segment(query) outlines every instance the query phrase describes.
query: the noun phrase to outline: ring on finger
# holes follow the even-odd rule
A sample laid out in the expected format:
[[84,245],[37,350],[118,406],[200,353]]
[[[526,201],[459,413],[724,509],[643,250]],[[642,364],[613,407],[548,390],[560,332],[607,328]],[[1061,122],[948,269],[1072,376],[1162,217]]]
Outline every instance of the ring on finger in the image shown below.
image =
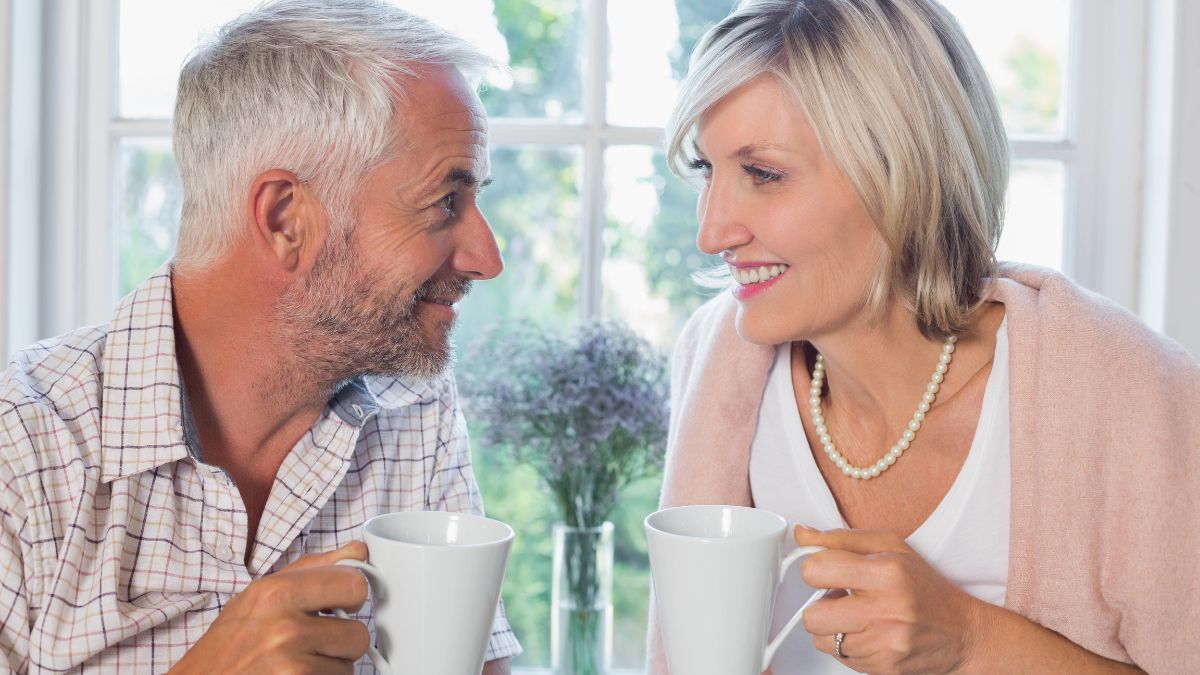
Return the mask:
[[845,632],[839,632],[835,634],[834,645],[834,655],[840,658],[847,658],[847,656],[842,653],[842,646],[845,636]]

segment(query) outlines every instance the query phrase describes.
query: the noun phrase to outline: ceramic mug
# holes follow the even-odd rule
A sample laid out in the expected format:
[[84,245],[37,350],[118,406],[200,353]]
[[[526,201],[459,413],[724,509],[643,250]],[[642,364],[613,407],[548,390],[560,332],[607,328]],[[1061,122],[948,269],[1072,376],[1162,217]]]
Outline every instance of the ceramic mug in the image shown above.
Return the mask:
[[[498,603],[507,560],[514,535],[512,528],[499,521],[468,514],[431,511],[393,512],[371,518],[364,527],[369,562],[342,560],[337,563],[361,569],[370,582],[378,648],[371,646],[367,651],[377,670],[384,675],[464,675],[481,673]],[[343,610],[335,610],[338,617],[349,618]]]
[[663,509],[645,518],[645,526],[655,597],[669,672],[690,675],[757,675],[767,669],[776,651],[802,618],[804,608],[827,593],[821,589],[801,607],[772,641],[767,640],[775,594],[779,581],[794,562],[823,548],[814,546],[798,548],[785,557],[782,552],[790,529],[782,516],[761,509],[721,505],[697,505]]

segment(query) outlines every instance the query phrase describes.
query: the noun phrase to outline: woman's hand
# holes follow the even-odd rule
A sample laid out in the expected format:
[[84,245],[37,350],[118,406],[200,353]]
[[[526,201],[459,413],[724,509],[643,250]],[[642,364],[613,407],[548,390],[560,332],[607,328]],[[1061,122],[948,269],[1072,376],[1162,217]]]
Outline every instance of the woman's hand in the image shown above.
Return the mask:
[[818,650],[834,655],[836,633],[845,633],[841,649],[843,663],[854,670],[879,675],[918,673],[952,673],[964,669],[974,650],[983,601],[977,600],[938,573],[898,536],[889,532],[838,530],[823,532],[797,526],[794,536],[797,544],[822,546],[829,549],[806,558],[800,567],[803,580],[813,588],[850,589],[851,595],[825,598],[808,607],[802,619]]

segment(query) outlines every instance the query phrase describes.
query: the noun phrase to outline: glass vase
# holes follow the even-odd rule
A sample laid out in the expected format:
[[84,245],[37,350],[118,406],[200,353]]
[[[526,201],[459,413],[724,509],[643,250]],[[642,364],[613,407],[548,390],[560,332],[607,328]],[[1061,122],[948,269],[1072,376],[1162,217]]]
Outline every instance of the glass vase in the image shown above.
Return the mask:
[[554,546],[552,588],[551,655],[553,672],[559,675],[600,675],[609,673],[612,650],[612,619],[613,523],[606,522],[600,526],[591,528],[576,528],[557,523],[553,529]]

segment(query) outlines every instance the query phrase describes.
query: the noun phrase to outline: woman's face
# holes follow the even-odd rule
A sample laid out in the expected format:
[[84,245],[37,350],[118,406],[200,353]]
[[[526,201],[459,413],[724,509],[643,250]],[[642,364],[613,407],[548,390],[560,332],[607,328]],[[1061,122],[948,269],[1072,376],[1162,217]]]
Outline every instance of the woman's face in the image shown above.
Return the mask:
[[763,75],[735,90],[706,112],[699,121],[694,168],[706,178],[697,203],[698,247],[706,253],[721,255],[729,265],[735,282],[734,294],[739,303],[736,327],[743,338],[758,344],[774,344],[801,339],[816,339],[862,320],[867,287],[885,252],[885,243],[848,180],[821,148],[804,112],[772,75]]

